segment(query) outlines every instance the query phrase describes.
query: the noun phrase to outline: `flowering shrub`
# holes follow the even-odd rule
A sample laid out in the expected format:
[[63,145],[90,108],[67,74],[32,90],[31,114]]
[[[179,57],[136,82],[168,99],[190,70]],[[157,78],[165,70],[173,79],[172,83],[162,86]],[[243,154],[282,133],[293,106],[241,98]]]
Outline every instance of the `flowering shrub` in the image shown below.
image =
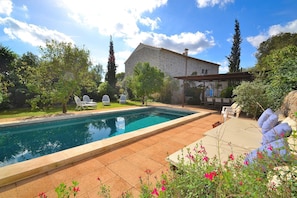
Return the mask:
[[[288,157],[286,161],[280,160],[279,156],[270,157],[264,152],[258,152],[258,159],[251,163],[244,160],[245,156],[243,155],[235,159],[234,155],[231,153],[228,158],[223,163],[216,157],[210,159],[207,155],[205,148],[201,145],[197,145],[193,151],[187,150],[179,159],[180,163],[176,165],[173,170],[162,174],[158,181],[157,179],[156,185],[152,185],[148,178],[146,182],[141,180],[141,197],[217,197],[297,197],[297,185],[295,180],[297,176],[296,161],[292,156]],[[285,166],[289,167],[280,174],[280,170],[276,167]],[[191,160],[186,163],[185,157]],[[273,180],[278,179],[277,183]]]
[[[75,181],[73,181],[71,186],[66,187],[68,186],[66,184],[62,183],[57,187],[55,189],[56,194],[57,192],[57,197],[60,198],[67,198],[71,197],[72,194],[74,198],[80,190],[78,186],[79,183]],[[47,198],[47,196],[44,192],[40,192],[42,193],[39,193],[39,197],[42,198]]]
[[[172,167],[172,169],[162,173],[159,178],[155,177],[153,182],[151,176],[152,172],[149,169],[145,170],[146,175],[144,178],[140,177],[140,198],[166,197],[170,198],[175,197],[179,198],[206,197],[287,197],[297,197],[297,156],[289,154],[286,157],[279,155],[279,151],[284,149],[288,150],[291,148],[276,148],[268,145],[268,149],[263,151],[257,151],[256,158],[252,161],[246,160],[246,155],[242,155],[235,158],[234,154],[230,153],[227,159],[220,159],[220,157],[209,157],[205,148],[202,144],[197,144],[193,150],[186,149],[179,158],[179,163]],[[60,184],[56,189],[59,198],[65,197],[76,196],[79,191],[78,183],[74,181],[72,186],[68,187],[64,184]],[[102,183],[99,177],[97,179],[101,184],[98,195],[100,197],[111,198],[110,191],[110,187]],[[132,192],[123,192],[121,198],[129,198],[133,197]],[[291,136],[294,140],[294,149],[296,145],[297,132],[294,130]],[[39,197],[43,198],[47,197],[45,193],[40,193]]]

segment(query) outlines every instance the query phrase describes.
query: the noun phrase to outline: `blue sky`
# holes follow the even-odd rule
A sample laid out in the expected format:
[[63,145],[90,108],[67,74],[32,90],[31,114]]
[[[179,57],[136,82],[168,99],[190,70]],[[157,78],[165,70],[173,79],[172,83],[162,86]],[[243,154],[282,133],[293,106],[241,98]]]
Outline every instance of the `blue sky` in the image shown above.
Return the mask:
[[246,68],[253,67],[256,62],[255,54],[260,43],[272,36],[284,32],[297,33],[297,0],[272,0],[268,1],[250,0],[124,0],[111,0],[105,1],[99,0],[0,0],[0,44],[9,48],[20,55],[29,51],[39,55],[39,46],[44,46],[46,40],[54,39],[58,41],[71,42],[80,48],[84,48],[90,51],[92,61],[94,65],[100,63],[106,71],[108,58],[110,35],[112,35],[117,67],[117,72],[124,72],[124,63],[139,43],[165,48],[182,54],[185,48],[189,48],[189,56],[213,62],[220,64],[220,73],[226,73],[228,69],[228,63],[226,57],[231,53],[232,39],[234,32],[235,18],[239,21],[242,40],[241,49],[241,67]]

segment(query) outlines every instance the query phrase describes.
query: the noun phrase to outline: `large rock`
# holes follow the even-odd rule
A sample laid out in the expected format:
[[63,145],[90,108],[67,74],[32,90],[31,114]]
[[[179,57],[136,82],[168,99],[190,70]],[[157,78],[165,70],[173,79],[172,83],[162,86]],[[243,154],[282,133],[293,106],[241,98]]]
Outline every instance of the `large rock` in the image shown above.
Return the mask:
[[297,111],[297,90],[293,90],[295,91],[292,91],[285,97],[282,105],[280,109],[280,113],[285,117],[289,117],[294,120],[297,121],[295,114]]

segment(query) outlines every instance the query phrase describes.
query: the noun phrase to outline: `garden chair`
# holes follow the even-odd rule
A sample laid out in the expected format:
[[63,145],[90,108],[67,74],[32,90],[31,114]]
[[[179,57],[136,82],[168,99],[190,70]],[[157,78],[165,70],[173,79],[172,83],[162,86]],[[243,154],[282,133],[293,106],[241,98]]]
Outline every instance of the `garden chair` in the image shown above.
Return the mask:
[[76,104],[76,108],[74,109],[79,110],[86,108],[85,107],[85,102],[81,101],[81,100],[78,96],[74,95],[74,99]]
[[97,103],[95,102],[90,102],[82,101],[79,97],[75,95],[74,98],[74,99],[76,103],[76,108],[77,110],[81,110],[89,107],[95,108],[97,107]]
[[83,102],[85,102],[85,106],[94,108],[97,107],[97,103],[92,100],[94,99],[89,99],[91,98],[87,95],[84,95],[83,98]]
[[223,106],[222,109],[221,114],[223,115],[224,119],[224,120],[228,118],[229,117],[234,117],[238,118],[240,114],[241,110],[241,106],[237,103],[234,103],[230,106]]
[[106,106],[110,105],[110,97],[107,95],[103,95],[102,99],[102,103],[105,107]]
[[87,103],[93,102],[93,99],[89,99],[91,98],[87,95],[84,95],[83,97],[83,101]]
[[126,95],[122,94],[120,97],[119,102],[121,104],[125,104],[126,102]]

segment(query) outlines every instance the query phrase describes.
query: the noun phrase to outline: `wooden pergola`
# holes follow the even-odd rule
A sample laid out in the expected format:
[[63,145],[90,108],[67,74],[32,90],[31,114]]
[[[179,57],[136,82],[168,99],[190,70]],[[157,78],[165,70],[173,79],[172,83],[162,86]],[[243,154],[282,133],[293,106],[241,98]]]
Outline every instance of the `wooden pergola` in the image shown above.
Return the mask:
[[[204,82],[205,85],[205,82],[218,81],[251,81],[255,78],[254,77],[250,72],[233,72],[235,73],[217,74],[202,75],[192,76],[177,76],[173,78],[179,79],[185,81],[193,81]],[[184,106],[185,100],[185,90],[183,90],[183,99],[182,106]]]
[[196,81],[215,81],[213,80],[222,81],[227,81],[231,80],[231,81],[235,80],[239,80],[239,81],[243,80],[247,81],[251,81],[255,78],[254,77],[250,72],[235,72],[235,73],[217,74],[202,75],[192,76],[181,76],[173,77],[181,80]]

